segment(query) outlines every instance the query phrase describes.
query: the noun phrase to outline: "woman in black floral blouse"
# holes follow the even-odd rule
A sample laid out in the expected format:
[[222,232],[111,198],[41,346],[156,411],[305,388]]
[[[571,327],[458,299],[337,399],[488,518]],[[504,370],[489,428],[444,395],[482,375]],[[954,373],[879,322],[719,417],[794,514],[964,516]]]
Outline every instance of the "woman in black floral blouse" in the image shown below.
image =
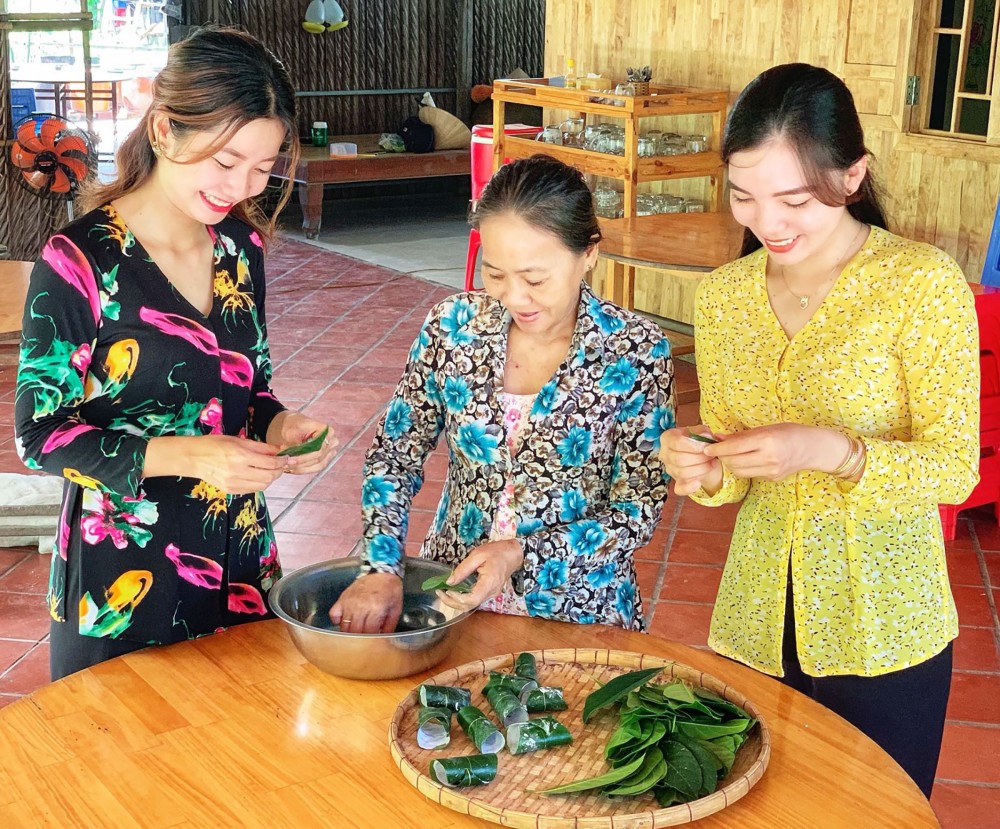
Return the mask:
[[502,166],[486,188],[471,221],[482,233],[484,293],[460,293],[431,309],[366,458],[362,491],[365,572],[331,609],[331,620],[350,632],[391,631],[401,611],[403,554],[409,507],[423,480],[422,466],[443,432],[452,458],[437,514],[420,554],[455,567],[452,584],[476,573],[476,585],[470,593],[443,592],[444,601],[458,608],[475,607],[581,623],[606,623],[640,631],[644,624],[632,553],[650,540],[667,495],[667,480],[656,458],[660,433],[674,424],[673,374],[668,342],[656,325],[593,295],[584,278],[596,263],[601,235],[589,189],[578,171],[544,155]]
[[317,434],[324,425],[283,407],[273,394],[264,309],[263,245],[275,224],[252,201],[266,187],[270,168],[284,143],[296,147],[294,90],[282,65],[254,38],[232,30],[202,30],[171,48],[167,65],[154,81],[152,106],[117,154],[118,179],[89,193],[91,210],[48,240],[33,271],[25,311],[16,396],[16,447],[25,465],[67,479],[48,593],[52,679],[148,645],[196,637],[267,616],[266,594],[281,573],[263,490],[284,472],[313,473],[324,466],[335,444],[293,459],[276,455],[281,448]]

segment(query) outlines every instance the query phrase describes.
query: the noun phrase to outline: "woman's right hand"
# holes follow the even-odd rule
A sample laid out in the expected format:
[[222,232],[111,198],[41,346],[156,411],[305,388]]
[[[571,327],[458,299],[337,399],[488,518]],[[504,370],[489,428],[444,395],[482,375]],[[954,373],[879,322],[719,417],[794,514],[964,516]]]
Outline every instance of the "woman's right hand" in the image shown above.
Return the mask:
[[281,475],[289,465],[289,458],[277,455],[277,448],[266,443],[239,437],[223,435],[202,435],[198,436],[168,436],[153,438],[148,443],[144,467],[144,477],[171,476],[196,477],[228,494],[245,494],[263,490]]
[[390,633],[394,631],[402,612],[403,598],[402,579],[395,575],[373,572],[360,577],[347,588],[329,611],[331,622],[339,625],[341,631],[353,633]]
[[[707,457],[704,451],[709,444],[697,440],[688,436],[688,428],[674,428],[661,434],[659,458],[665,469],[674,481],[674,491],[676,495],[688,495],[702,489],[711,495],[718,491],[722,486],[723,474],[721,462],[716,458]],[[711,431],[705,426],[690,427],[694,433],[711,436]]]

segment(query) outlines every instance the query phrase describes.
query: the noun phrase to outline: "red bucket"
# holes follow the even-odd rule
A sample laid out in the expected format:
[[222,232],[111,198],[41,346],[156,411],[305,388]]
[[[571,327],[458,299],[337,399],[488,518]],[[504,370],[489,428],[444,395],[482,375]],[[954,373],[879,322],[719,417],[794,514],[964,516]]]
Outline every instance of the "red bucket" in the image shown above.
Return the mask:
[[[476,125],[472,127],[471,152],[471,190],[473,200],[478,199],[492,175],[493,169],[493,125]],[[504,134],[532,138],[541,132],[541,127],[518,124],[505,125]],[[508,163],[511,159],[505,158],[503,163]]]

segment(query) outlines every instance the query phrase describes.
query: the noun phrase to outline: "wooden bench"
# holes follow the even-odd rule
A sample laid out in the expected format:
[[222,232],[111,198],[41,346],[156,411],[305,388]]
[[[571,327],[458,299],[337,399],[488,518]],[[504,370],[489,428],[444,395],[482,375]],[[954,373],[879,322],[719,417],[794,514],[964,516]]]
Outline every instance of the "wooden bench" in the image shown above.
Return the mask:
[[348,142],[357,144],[359,155],[330,157],[327,147],[303,146],[300,159],[294,170],[290,170],[290,158],[285,154],[280,155],[270,174],[283,180],[292,179],[298,186],[298,197],[303,213],[303,229],[307,238],[316,239],[321,227],[323,195],[325,184],[399,180],[448,176],[470,176],[471,164],[469,149],[433,151],[421,154],[388,152],[377,146],[378,134],[330,136],[329,143]]

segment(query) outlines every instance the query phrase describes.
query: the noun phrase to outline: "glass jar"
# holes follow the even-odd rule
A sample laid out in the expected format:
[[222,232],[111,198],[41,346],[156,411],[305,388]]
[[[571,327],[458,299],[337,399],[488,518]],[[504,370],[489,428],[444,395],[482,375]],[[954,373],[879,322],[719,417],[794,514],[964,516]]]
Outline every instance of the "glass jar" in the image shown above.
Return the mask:
[[686,144],[688,152],[693,153],[705,152],[708,148],[708,140],[707,136],[698,134],[686,135]]

